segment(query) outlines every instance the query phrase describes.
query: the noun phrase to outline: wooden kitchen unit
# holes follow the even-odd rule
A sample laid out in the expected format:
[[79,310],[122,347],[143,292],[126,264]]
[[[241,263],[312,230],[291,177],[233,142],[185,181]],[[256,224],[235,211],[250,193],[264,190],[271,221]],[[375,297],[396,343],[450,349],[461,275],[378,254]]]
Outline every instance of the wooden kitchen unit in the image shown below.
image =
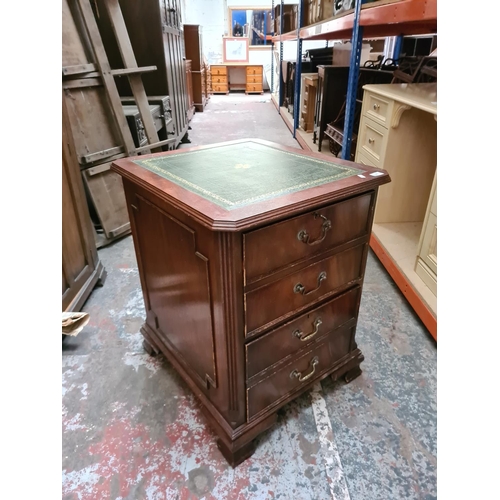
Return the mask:
[[380,169],[310,153],[260,140],[243,140],[117,160],[111,166],[123,179],[146,310],[143,332],[145,349],[151,354],[163,353],[201,402],[203,412],[216,435],[219,449],[233,467],[254,453],[254,439],[276,422],[277,410],[327,376],[350,380],[361,374],[360,365],[364,358],[356,343],[355,334],[378,187],[391,181],[388,174]]
[[356,152],[356,162],[384,169],[391,175],[392,183],[380,189],[375,213],[371,246],[434,339],[437,339],[437,207],[436,187],[437,145],[437,83],[390,84],[365,85]]
[[[211,70],[212,92],[215,94],[227,94],[232,90],[244,90],[246,94],[263,94],[263,65],[237,64],[238,63],[228,64],[226,63],[221,65],[211,65],[210,70]],[[235,71],[239,68],[244,69],[245,72],[242,78],[235,77]]]

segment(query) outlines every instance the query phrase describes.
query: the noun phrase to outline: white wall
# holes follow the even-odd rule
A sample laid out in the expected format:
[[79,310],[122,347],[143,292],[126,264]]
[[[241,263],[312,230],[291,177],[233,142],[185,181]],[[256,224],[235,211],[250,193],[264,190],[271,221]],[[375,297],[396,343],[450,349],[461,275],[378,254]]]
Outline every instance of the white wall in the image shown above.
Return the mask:
[[184,0],[183,11],[183,24],[196,24],[202,26],[202,41],[204,54],[210,64],[222,61],[222,36],[227,28],[225,21],[227,18],[227,8],[225,5],[225,0]]

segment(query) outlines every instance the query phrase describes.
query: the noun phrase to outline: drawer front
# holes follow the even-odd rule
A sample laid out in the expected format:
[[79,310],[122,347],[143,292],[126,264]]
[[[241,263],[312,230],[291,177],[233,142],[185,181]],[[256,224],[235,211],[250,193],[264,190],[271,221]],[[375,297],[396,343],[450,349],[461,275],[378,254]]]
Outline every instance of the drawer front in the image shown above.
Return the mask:
[[309,257],[368,234],[369,229],[368,225],[373,193],[367,193],[294,218],[244,234],[245,278],[247,284],[301,259]]
[[437,275],[437,217],[433,213],[429,213],[426,225],[424,228],[424,233],[420,253],[420,257],[431,270],[435,274]]
[[245,294],[246,306],[245,310],[247,335],[261,331],[266,327],[276,322],[299,312],[318,301],[332,295],[342,286],[361,278],[362,272],[362,258],[366,244],[362,244],[329,257],[297,271],[283,278]]
[[388,131],[372,120],[365,117],[362,119],[361,129],[358,136],[360,142],[361,150],[365,153],[374,157],[378,162],[383,162],[383,157],[387,140]]
[[228,92],[228,88],[227,84],[213,84],[212,89],[213,92]]
[[224,66],[212,66],[211,69],[212,81],[214,76],[223,75],[227,75],[227,68]]
[[316,343],[300,357],[296,358],[270,376],[252,386],[247,389],[247,408],[249,420],[261,413],[275,411],[277,406],[284,402],[296,392],[313,383],[323,374],[331,369],[337,361],[348,354],[355,329],[351,327],[334,332],[322,342]]
[[259,76],[247,75],[246,83],[249,84],[262,84],[262,76]]
[[380,162],[376,160],[373,156],[369,157],[367,154],[363,154],[360,150],[360,148],[358,148],[356,153],[355,162],[363,165],[376,167],[377,168],[381,168],[380,166]]
[[437,296],[437,277],[427,266],[419,257],[417,263],[415,269],[416,274],[418,275],[435,296]]
[[363,98],[366,99],[366,106],[365,111],[366,115],[377,122],[381,124],[386,128],[390,127],[389,126],[390,119],[392,115],[393,101],[385,99],[382,97],[369,93],[367,93],[366,97]]
[[226,84],[227,86],[227,75],[220,75],[214,77],[212,83],[215,85]]
[[247,84],[246,87],[246,91],[249,92],[263,92],[263,89],[262,84]]
[[247,66],[246,71],[247,75],[258,75],[262,76],[262,66]]
[[310,344],[351,320],[355,320],[359,298],[361,291],[360,287],[356,287],[318,308],[311,311],[279,328],[268,333],[246,345],[246,362],[248,379],[279,362],[294,355],[304,348],[308,348]]

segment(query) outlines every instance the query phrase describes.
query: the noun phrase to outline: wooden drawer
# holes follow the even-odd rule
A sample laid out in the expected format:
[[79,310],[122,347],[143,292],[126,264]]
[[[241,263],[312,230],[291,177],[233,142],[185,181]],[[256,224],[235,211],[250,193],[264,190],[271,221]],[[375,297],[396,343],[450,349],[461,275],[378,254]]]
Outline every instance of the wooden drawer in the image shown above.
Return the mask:
[[214,79],[214,76],[223,75],[227,75],[227,67],[225,66],[211,66],[211,70],[212,80]]
[[357,287],[335,298],[326,304],[309,312],[277,329],[270,332],[246,345],[246,356],[247,378],[249,379],[255,375],[292,356],[335,329],[345,324],[351,320],[355,320],[361,291],[360,287]]
[[227,75],[217,75],[219,76],[214,76],[212,83],[214,85],[226,84],[227,86]]
[[373,197],[373,193],[368,193],[330,205],[324,208],[275,224],[253,231],[244,235],[245,283],[254,281],[294,262],[323,252],[334,247],[360,237],[367,235],[369,230],[368,225],[370,209]]
[[336,362],[340,360],[349,353],[352,338],[355,331],[354,327],[349,327],[332,332],[324,341],[314,343],[300,356],[294,359],[268,377],[247,388],[247,411],[249,420],[261,413],[275,411],[278,405],[285,402],[297,392],[312,384],[326,372],[331,371]]
[[247,84],[246,87],[246,92],[263,92],[263,88],[262,84]]
[[421,247],[419,256],[432,271],[433,273],[437,275],[437,218],[433,213],[429,213],[426,223],[423,229],[423,234]]
[[417,257],[417,261],[415,269],[416,274],[418,275],[435,296],[437,296],[437,277],[421,259]]
[[263,70],[262,71],[262,66],[248,66],[247,65],[246,70],[247,75],[258,75],[262,76]]
[[320,300],[332,295],[337,292],[339,288],[361,278],[362,272],[362,259],[366,244],[362,244],[331,256],[292,273],[285,277],[245,294],[246,335],[250,335],[302,311]]
[[371,157],[366,154],[364,154],[359,150],[357,149],[356,153],[355,162],[363,165],[376,167],[380,169],[380,162],[378,161],[372,156]]
[[247,85],[252,84],[262,84],[262,76],[259,76],[247,75],[246,82]]
[[387,141],[388,131],[375,121],[368,118],[365,115],[360,126],[360,130],[358,134],[358,140],[360,144],[361,151],[368,154],[369,156],[373,156],[378,162],[383,162]]
[[366,103],[365,114],[372,119],[381,124],[386,128],[389,128],[392,114],[392,110],[394,101],[367,92],[365,99],[366,99]]
[[228,85],[226,84],[218,84],[214,83],[212,86],[212,92],[228,92]]

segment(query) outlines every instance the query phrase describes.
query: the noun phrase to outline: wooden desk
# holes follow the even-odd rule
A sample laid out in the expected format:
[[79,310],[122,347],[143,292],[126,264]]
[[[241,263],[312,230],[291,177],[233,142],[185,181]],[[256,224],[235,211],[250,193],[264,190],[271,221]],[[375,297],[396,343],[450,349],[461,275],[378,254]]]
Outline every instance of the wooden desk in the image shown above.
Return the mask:
[[392,183],[380,189],[374,220],[372,247],[399,287],[435,339],[437,338],[437,251],[436,246],[437,230],[436,177],[437,153],[437,85],[433,83],[404,84],[390,84],[365,85],[356,153],[356,162],[385,169],[391,174]]
[[[232,90],[245,90],[246,94],[254,93],[263,94],[263,65],[238,64],[234,63],[232,64],[213,65],[210,67],[212,84],[212,92],[215,94],[227,94]],[[231,81],[230,72],[236,68],[244,68],[245,70],[244,82],[236,83]]]
[[275,422],[277,410],[325,377],[353,379],[361,373],[359,366],[364,359],[354,340],[375,201],[379,185],[389,182],[389,176],[383,171],[336,159],[328,160],[316,153],[299,153],[296,149],[258,140],[245,140],[119,160],[113,163],[113,170],[122,175],[131,222],[146,310],[146,320],[141,330],[147,352],[164,354],[202,403],[202,409],[218,438],[219,449],[233,467],[250,456],[254,451],[253,439]]

